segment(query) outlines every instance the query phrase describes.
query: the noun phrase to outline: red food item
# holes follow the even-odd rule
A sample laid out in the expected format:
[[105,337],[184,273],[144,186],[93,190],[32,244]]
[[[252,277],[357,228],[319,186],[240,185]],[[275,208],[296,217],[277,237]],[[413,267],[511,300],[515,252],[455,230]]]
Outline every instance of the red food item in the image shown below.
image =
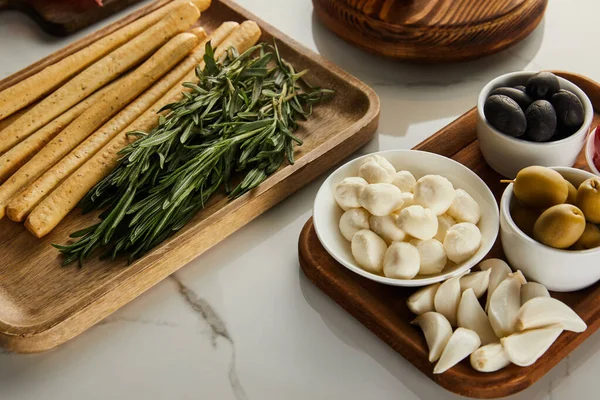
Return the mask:
[[596,130],[594,134],[594,150],[593,161],[596,167],[596,168],[600,170],[600,132],[598,128],[596,128]]

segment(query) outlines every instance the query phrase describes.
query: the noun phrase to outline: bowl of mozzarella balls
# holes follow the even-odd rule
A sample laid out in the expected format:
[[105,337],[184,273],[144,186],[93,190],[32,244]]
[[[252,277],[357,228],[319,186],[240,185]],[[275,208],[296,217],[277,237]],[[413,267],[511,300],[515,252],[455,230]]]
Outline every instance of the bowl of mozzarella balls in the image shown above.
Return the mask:
[[454,160],[432,153],[413,150],[392,150],[367,155],[348,162],[330,175],[319,189],[314,203],[313,218],[316,233],[325,250],[337,261],[350,270],[369,279],[388,285],[414,287],[432,284],[463,274],[483,259],[495,242],[499,228],[499,213],[496,201],[489,188],[474,172]]

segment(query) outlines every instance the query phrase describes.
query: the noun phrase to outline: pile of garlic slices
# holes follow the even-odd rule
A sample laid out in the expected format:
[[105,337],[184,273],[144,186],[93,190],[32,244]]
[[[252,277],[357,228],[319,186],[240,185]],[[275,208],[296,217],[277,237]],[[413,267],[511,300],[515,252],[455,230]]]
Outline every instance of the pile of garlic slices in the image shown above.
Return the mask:
[[339,222],[340,233],[350,242],[353,256],[358,265],[369,272],[397,279],[411,279],[418,275],[430,275],[440,273],[450,260],[455,263],[465,262],[478,250],[481,244],[481,233],[477,225],[481,216],[480,206],[465,190],[454,188],[449,180],[439,175],[427,175],[416,180],[412,173],[405,170],[397,171],[387,159],[376,154],[363,158],[355,177],[344,178],[336,187],[334,193],[337,204],[345,211]]
[[[437,362],[434,368],[434,374],[443,373],[470,355],[471,367],[481,372],[492,372],[502,369],[511,363],[523,367],[531,365],[546,352],[563,331],[584,332],[588,326],[570,307],[550,296],[548,291],[543,285],[533,282],[528,283],[520,271],[513,273],[508,265],[500,259],[488,259],[479,264],[480,271],[452,278],[444,282],[428,286],[414,293],[407,301],[408,308],[418,316],[412,323],[421,326],[429,349],[429,362]],[[485,310],[478,301],[487,291]]]

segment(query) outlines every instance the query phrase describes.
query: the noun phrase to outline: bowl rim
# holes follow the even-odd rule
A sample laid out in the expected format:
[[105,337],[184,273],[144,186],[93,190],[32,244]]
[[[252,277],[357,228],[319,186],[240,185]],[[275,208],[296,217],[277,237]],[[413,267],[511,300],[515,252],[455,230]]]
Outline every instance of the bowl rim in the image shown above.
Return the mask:
[[600,170],[596,166],[593,160],[593,155],[595,151],[595,147],[594,143],[595,137],[598,133],[598,126],[589,134],[587,141],[585,154],[588,165],[594,174],[600,176]]
[[575,132],[569,136],[560,140],[548,142],[533,142],[518,138],[512,137],[499,131],[488,122],[483,111],[485,102],[490,92],[497,87],[502,87],[497,83],[502,80],[507,80],[513,78],[525,78],[542,71],[517,71],[508,73],[498,76],[490,81],[483,87],[478,96],[477,105],[477,110],[478,118],[485,123],[486,127],[497,136],[501,137],[507,141],[516,144],[530,146],[533,148],[547,148],[556,147],[569,142],[575,141],[588,133],[592,123],[594,114],[594,110],[590,100],[586,93],[580,88],[572,82],[557,75],[556,76],[561,84],[565,83],[573,86],[574,90],[569,89],[580,99],[584,108],[584,121],[581,127]]
[[[600,253],[600,247],[583,250],[578,250],[558,249],[551,247],[539,242],[525,234],[515,223],[510,212],[510,204],[514,196],[513,189],[513,183],[510,183],[505,189],[501,197],[500,207],[500,214],[505,217],[506,221],[510,227],[512,231],[519,235],[521,239],[530,244],[537,247],[541,250],[549,252],[553,252],[558,254],[585,255]],[[560,173],[563,170],[567,170],[576,171],[577,173],[588,174],[596,177],[592,173],[581,169],[570,167],[561,167],[556,166],[552,167],[547,167],[555,170]]]
[[384,156],[391,153],[400,153],[413,152],[427,154],[427,156],[439,157],[457,165],[468,174],[474,177],[481,182],[486,191],[482,195],[489,198],[497,206],[493,208],[493,213],[492,217],[495,218],[494,232],[488,243],[484,246],[479,247],[484,250],[482,259],[489,254],[497,240],[500,229],[500,212],[495,198],[488,185],[474,172],[464,165],[450,158],[435,153],[418,150],[406,149],[395,149],[369,153],[353,159],[346,162],[332,171],[321,185],[315,197],[313,204],[313,224],[319,241],[328,254],[343,266],[351,271],[368,279],[376,282],[392,286],[405,287],[421,287],[445,281],[451,278],[466,274],[482,260],[471,262],[473,256],[462,265],[455,270],[439,275],[414,279],[403,279],[391,278],[369,272],[354,264],[350,264],[336,255],[322,235],[320,231],[318,222],[320,219],[317,204],[322,192],[326,190],[331,186],[330,182],[332,178],[337,172],[358,160],[374,155],[380,155]]

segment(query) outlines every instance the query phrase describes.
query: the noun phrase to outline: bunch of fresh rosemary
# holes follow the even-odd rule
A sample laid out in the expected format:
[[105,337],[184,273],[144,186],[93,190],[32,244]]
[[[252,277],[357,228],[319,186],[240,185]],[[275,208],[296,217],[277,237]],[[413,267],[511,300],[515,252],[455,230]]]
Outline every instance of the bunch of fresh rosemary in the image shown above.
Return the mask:
[[[297,128],[297,119],[310,116],[313,105],[332,92],[326,89],[310,87],[301,78],[307,71],[296,72],[292,66],[280,57],[277,47],[264,44],[257,45],[240,55],[232,48],[222,65],[216,62],[212,48],[207,43],[204,69],[196,68],[197,82],[183,84],[191,91],[185,92],[182,100],[164,107],[169,111],[166,117],[160,116],[158,126],[149,133],[130,132],[140,138],[121,151],[122,158],[117,168],[90,191],[80,204],[87,211],[106,207],[99,223],[70,235],[79,240],[69,245],[55,245],[65,256],[63,266],[79,259],[80,263],[99,247],[104,250],[103,256],[113,258],[120,254],[127,254],[130,261],[139,257],[180,229],[206,204],[209,197],[223,185],[231,197],[237,197],[258,186],[281,166],[286,158],[290,163],[294,163],[294,143],[301,145],[302,141],[291,133]],[[232,182],[238,171],[242,174],[241,182],[234,186]]]

